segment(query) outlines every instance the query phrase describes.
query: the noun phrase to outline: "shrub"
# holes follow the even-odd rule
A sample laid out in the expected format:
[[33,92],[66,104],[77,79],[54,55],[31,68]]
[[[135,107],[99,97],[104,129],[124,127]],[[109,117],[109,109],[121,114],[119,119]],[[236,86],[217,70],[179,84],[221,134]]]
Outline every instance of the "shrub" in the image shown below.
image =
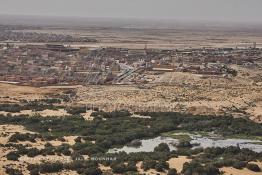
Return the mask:
[[71,159],[74,161],[80,161],[84,160],[84,157],[80,154],[76,152],[73,152],[71,155]]
[[235,162],[233,165],[234,168],[239,169],[244,169],[242,168],[246,167],[247,163],[242,161],[240,162]]
[[70,114],[75,115],[77,115],[81,113],[85,113],[86,112],[86,108],[84,107],[72,107],[65,110]]
[[56,162],[58,163],[44,163],[39,165],[40,172],[43,173],[51,173],[58,172],[62,170],[63,170],[63,165],[64,164],[60,163]]
[[153,169],[154,169],[156,165],[156,161],[154,160],[144,160],[142,164],[142,168],[146,171],[152,168]]
[[43,146],[48,147],[52,147],[52,144],[49,142],[48,142]]
[[249,163],[248,163],[246,167],[250,170],[256,172],[260,172],[261,170],[257,164]]
[[35,138],[38,136],[34,134],[25,133],[27,134],[16,133],[14,134],[9,138],[9,142],[25,141],[35,142]]
[[122,174],[126,172],[126,165],[123,163],[115,163],[110,166],[112,169],[114,174],[115,173]]
[[7,160],[18,161],[18,158],[21,156],[16,152],[9,152],[6,156]]
[[34,157],[40,154],[41,152],[36,148],[32,148],[28,150],[27,155],[29,157]]
[[30,175],[39,175],[39,171],[36,167],[35,169],[30,170]]
[[81,143],[81,137],[78,137],[73,140],[77,143]]
[[23,173],[19,170],[7,167],[6,169],[6,173],[9,175],[23,175]]
[[155,146],[154,151],[157,152],[169,152],[170,151],[169,146],[165,143],[160,143],[156,148]]
[[212,165],[202,166],[200,163],[193,161],[189,163],[184,163],[182,173],[185,175],[201,174],[210,175],[219,175],[220,173],[219,169],[215,167]]
[[126,171],[137,171],[136,162],[130,161],[129,161],[126,167]]
[[26,167],[28,168],[26,169],[30,171],[30,175],[39,175],[39,166],[34,164],[30,164]]
[[158,172],[159,171],[160,172],[165,170],[163,169],[169,169],[169,164],[166,162],[164,161],[160,161],[156,163],[155,168]]
[[102,175],[102,171],[98,168],[92,167],[87,169],[84,171],[84,174],[86,175]]
[[212,165],[208,165],[204,167],[204,172],[208,175],[216,175],[220,174],[220,173],[219,169]]
[[167,174],[168,175],[177,175],[177,170],[175,169],[170,169]]
[[180,143],[176,146],[182,148],[186,147],[187,148],[191,148],[192,146],[190,142],[188,141],[180,141],[182,142],[178,142]]
[[66,156],[70,156],[71,155],[71,151],[68,149],[64,149],[63,151],[62,149],[62,154]]

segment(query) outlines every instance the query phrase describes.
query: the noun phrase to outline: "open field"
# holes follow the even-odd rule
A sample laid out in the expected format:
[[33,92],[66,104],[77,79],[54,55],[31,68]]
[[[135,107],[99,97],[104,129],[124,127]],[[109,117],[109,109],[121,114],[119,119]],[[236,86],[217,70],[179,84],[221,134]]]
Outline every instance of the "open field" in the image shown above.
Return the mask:
[[[150,152],[135,152],[131,154],[121,153],[109,153],[107,149],[124,146],[129,143],[134,139],[148,138],[160,135],[165,131],[170,132],[179,127],[184,131],[189,130],[224,134],[229,136],[233,136],[234,132],[248,136],[259,136],[261,125],[248,120],[240,119],[235,119],[231,117],[222,117],[221,119],[205,116],[201,116],[183,115],[179,113],[146,113],[147,118],[132,117],[131,113],[121,111],[109,113],[103,112],[93,112],[92,116],[94,120],[86,120],[79,112],[71,116],[66,116],[57,118],[53,117],[37,116],[0,116],[0,139],[1,143],[0,148],[1,152],[0,163],[0,173],[4,174],[7,172],[15,170],[24,174],[32,174],[32,168],[44,174],[51,172],[57,174],[82,174],[86,171],[94,171],[100,175],[101,172],[113,174],[122,174],[127,171],[140,174],[158,174],[165,175],[171,168],[183,173],[192,167],[196,167],[192,171],[201,171],[214,172],[214,175],[220,175],[219,170],[227,173],[234,172],[247,172],[251,175],[260,174],[247,169],[250,166],[256,164],[261,168],[261,153],[233,146],[220,148],[216,147],[191,149],[190,142],[186,147],[186,141],[179,141],[177,149],[171,151],[166,143],[161,143]],[[113,160],[109,161],[97,160],[100,157],[112,157]],[[238,167],[235,162],[244,168],[243,171],[230,167]],[[75,156],[82,157],[83,160],[75,160]],[[212,156],[212,161],[207,157]],[[229,126],[225,128],[225,123]]]
[[43,27],[40,29],[28,30],[21,30],[25,32],[50,33],[55,34],[66,34],[78,37],[86,37],[98,39],[98,43],[74,43],[70,45],[77,47],[81,46],[93,48],[102,47],[113,47],[120,48],[143,49],[146,43],[148,48],[157,49],[176,49],[210,47],[216,48],[223,47],[251,47],[253,42],[257,42],[257,47],[262,47],[262,33],[259,26],[243,28],[238,26],[226,27],[222,25],[220,26],[213,26],[205,25],[205,27],[197,25],[192,25],[186,26],[180,25],[167,26],[163,28],[151,28],[136,26],[130,28],[126,27],[103,27],[105,26],[76,28],[71,29],[66,27]]
[[[161,76],[152,83],[147,85],[143,88],[135,85],[126,85],[92,86],[82,87],[77,89],[77,95],[73,102],[81,104],[93,105],[107,111],[111,111],[117,109],[128,109],[132,111],[175,111],[195,114],[212,115],[220,115],[231,114],[237,117],[248,117],[255,121],[260,122],[262,121],[262,98],[261,94],[262,88],[261,86],[251,81],[252,77],[261,76],[258,71],[251,72],[250,70],[242,69],[239,76],[231,79],[217,78],[210,78],[204,79],[199,76],[186,73],[171,72],[162,74]],[[248,72],[250,76],[244,76]]]

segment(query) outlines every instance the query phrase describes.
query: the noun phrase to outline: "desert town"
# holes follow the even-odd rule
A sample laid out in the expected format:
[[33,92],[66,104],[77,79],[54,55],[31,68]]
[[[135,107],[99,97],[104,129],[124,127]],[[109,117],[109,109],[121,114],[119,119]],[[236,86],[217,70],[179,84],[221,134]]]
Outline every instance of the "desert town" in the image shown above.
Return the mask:
[[[258,47],[256,42],[251,42],[244,45],[233,47],[211,47],[175,49],[163,49],[151,48],[146,44],[141,48],[92,47],[85,46],[84,43],[99,42],[98,40],[81,36],[30,32],[13,31],[16,26],[4,26],[2,30],[0,49],[0,82],[10,84],[5,86],[16,86],[26,90],[28,86],[41,90],[25,98],[47,98],[38,94],[43,89],[47,91],[55,89],[62,94],[63,89],[71,88],[76,94],[70,97],[69,105],[76,105],[93,106],[108,111],[127,109],[134,112],[139,111],[174,111],[198,114],[223,115],[228,114],[250,118],[257,122],[262,122],[261,109],[262,61],[262,49]],[[1,88],[2,92],[1,100],[12,102],[22,100],[23,96],[13,101],[15,96],[10,94],[5,88]],[[82,41],[82,46],[79,47],[73,44]],[[5,98],[9,96],[13,96],[13,99]]]
[[[260,39],[253,40],[254,36],[246,37],[246,33],[240,36],[237,41],[246,40],[242,43],[234,45],[230,39],[220,46],[214,38],[193,47],[177,47],[171,43],[169,47],[153,45],[161,41],[133,41],[129,35],[117,37],[113,35],[123,30],[125,35],[125,29],[107,30],[113,34],[108,42],[108,36],[103,36],[104,29],[95,29],[100,32],[97,36],[82,34],[77,30],[76,35],[70,35],[72,29],[48,29],[32,26],[27,27],[13,26],[0,26],[0,173],[13,175],[28,174],[32,175],[45,174],[84,174],[89,175],[112,174],[145,174],[150,175],[183,174],[192,166],[211,175],[260,175],[262,167],[261,159],[262,87],[262,52]],[[156,147],[143,152],[134,152],[133,154],[110,152],[119,150],[121,146],[138,149],[134,144],[160,139],[160,144],[152,143]],[[115,161],[98,161],[101,156],[108,156]],[[209,138],[212,146],[204,146]],[[210,154],[216,162],[210,163]],[[193,143],[198,139],[204,139],[199,143]],[[187,45],[186,32],[183,40]],[[214,32],[207,37],[216,37]],[[162,141],[167,148],[161,148]],[[174,146],[174,151],[168,148]],[[218,142],[220,149],[215,146]],[[82,160],[76,160],[76,156]],[[215,43],[216,47],[211,46]]]
[[197,74],[204,78],[212,77],[221,78],[226,78],[236,76],[238,72],[231,67],[235,65],[246,68],[255,69],[261,68],[261,60],[262,50],[256,48],[256,42],[249,48],[206,48],[196,49],[174,50],[165,50],[147,49],[147,46],[143,49],[109,48],[100,48],[92,50],[85,48],[75,48],[58,44],[50,44],[39,46],[34,45],[18,46],[7,43],[0,48],[1,67],[0,80],[3,81],[26,85],[41,86],[65,84],[71,85],[82,84],[80,85],[101,84],[141,84],[154,83],[158,81],[161,74],[168,72],[188,72],[192,74]]
[[42,1],[30,0],[0,0],[0,175],[262,175],[262,19],[262,0],[163,0],[46,0]]

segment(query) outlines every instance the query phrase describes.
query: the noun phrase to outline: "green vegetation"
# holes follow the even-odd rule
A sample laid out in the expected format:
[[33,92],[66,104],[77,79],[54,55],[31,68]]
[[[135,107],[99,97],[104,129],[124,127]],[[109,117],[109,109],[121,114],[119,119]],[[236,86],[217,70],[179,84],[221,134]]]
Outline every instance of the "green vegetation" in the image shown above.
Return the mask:
[[172,131],[170,132],[162,133],[161,135],[165,137],[170,137],[176,139],[178,139],[180,141],[191,141],[191,136],[190,138],[189,134],[183,133],[176,131]]
[[9,167],[6,168],[6,173],[9,175],[23,175],[23,174],[20,170],[11,168]]
[[19,161],[18,160],[18,158],[21,156],[16,152],[9,152],[6,156],[7,160]]
[[16,104],[0,104],[0,111],[3,111],[12,113],[21,112],[23,110],[41,111],[42,111],[46,109],[55,110],[57,110],[63,107],[52,104],[54,103],[46,102],[45,103],[43,102],[39,103],[38,101],[29,101],[31,102],[27,102],[22,105]]
[[155,146],[154,151],[157,152],[170,152],[169,146],[165,143],[161,143],[156,147]]
[[[249,139],[258,140],[262,141],[262,136],[260,135],[253,135],[239,134],[232,134],[234,135],[227,136],[224,138],[235,139]],[[262,142],[257,142],[260,143],[262,144]]]
[[214,165],[210,165],[202,166],[200,163],[193,161],[189,163],[185,163],[183,166],[183,167],[182,173],[185,175],[204,174],[207,175],[217,175],[221,174],[218,168],[213,166]]
[[177,175],[177,170],[175,169],[169,169],[168,173],[166,174],[169,175]]
[[243,161],[241,161],[233,163],[233,166],[231,166],[237,169],[244,169],[242,168],[246,167],[247,163]]
[[9,139],[9,142],[13,142],[24,141],[36,142],[36,141],[35,139],[40,137],[39,135],[35,134],[25,133],[27,134],[18,133],[13,134]]
[[56,163],[43,163],[38,165],[34,165],[30,164],[27,168],[30,172],[30,174],[32,174],[31,172],[34,172],[32,173],[34,174],[44,173],[42,174],[49,173],[53,173],[58,172],[63,170],[64,168],[63,164],[58,162],[54,162]]
[[[240,169],[248,166],[255,171],[254,165],[248,165],[248,162],[261,159],[262,153],[258,153],[245,149],[241,149],[237,147],[197,149],[191,150],[191,145],[188,139],[188,135],[180,135],[178,149],[177,151],[170,151],[169,147],[165,144],[161,144],[156,147],[153,152],[145,153],[145,152],[125,154],[124,152],[111,154],[107,153],[108,149],[125,145],[132,142],[133,140],[156,137],[163,133],[174,136],[174,133],[185,131],[191,133],[201,133],[203,134],[211,132],[227,137],[238,135],[249,137],[262,137],[262,125],[245,119],[237,119],[227,116],[223,117],[201,116],[197,116],[175,113],[142,113],[139,115],[151,116],[151,118],[131,118],[129,111],[116,111],[109,113],[98,111],[93,113],[94,121],[87,121],[79,115],[85,109],[81,107],[68,109],[72,115],[63,117],[46,117],[36,116],[32,117],[18,116],[8,117],[0,114],[0,124],[17,124],[25,126],[29,130],[40,134],[22,134],[16,133],[10,137],[10,143],[0,146],[14,147],[18,150],[9,155],[9,159],[16,160],[19,156],[24,155],[31,157],[38,155],[64,155],[71,156],[73,162],[69,164],[54,164],[48,163],[27,167],[32,174],[54,172],[60,171],[63,169],[75,170],[81,174],[101,174],[98,163],[111,167],[114,173],[118,173],[122,174],[127,173],[136,173],[136,163],[142,161],[142,168],[145,170],[153,168],[159,171],[166,171],[170,174],[176,174],[175,170],[168,171],[169,165],[165,162],[173,157],[184,155],[188,156],[195,161],[184,165],[183,172],[188,175],[196,173],[209,174],[215,175],[220,173],[218,168],[225,166],[232,166]],[[64,136],[77,135],[76,143],[72,146],[64,144],[56,148],[47,142],[44,149],[27,148],[25,145],[13,144],[18,141],[27,141],[34,142],[37,137],[45,141],[57,139],[61,139]],[[91,157],[116,157],[115,161],[100,160],[92,161],[84,160],[81,155],[88,155]]]
[[249,163],[246,165],[247,169],[248,169],[255,172],[260,172],[261,170],[257,164]]
[[[10,117],[0,116],[0,124],[20,124],[32,131],[38,132],[44,136],[48,135],[55,137],[60,137],[66,135],[74,135],[88,137],[92,140],[95,140],[98,146],[104,147],[106,149],[116,146],[126,144],[132,140],[157,136],[163,133],[182,129],[191,132],[214,132],[223,136],[230,137],[239,134],[249,137],[262,137],[262,125],[243,119],[234,119],[231,117],[223,117],[199,116],[193,116],[176,113],[144,113],[141,115],[148,115],[152,117],[150,119],[134,118],[129,117],[129,113],[125,111],[116,111],[111,113],[99,112],[92,114],[95,118],[94,121],[85,121],[80,115],[75,115],[64,117],[42,117],[38,116],[32,117],[26,117],[22,116]],[[102,120],[102,118],[107,118],[107,120]]]
[[67,108],[66,111],[70,114],[75,115],[79,115],[81,113],[85,113],[87,109],[88,110],[90,110],[85,108],[87,107],[69,107],[71,108]]

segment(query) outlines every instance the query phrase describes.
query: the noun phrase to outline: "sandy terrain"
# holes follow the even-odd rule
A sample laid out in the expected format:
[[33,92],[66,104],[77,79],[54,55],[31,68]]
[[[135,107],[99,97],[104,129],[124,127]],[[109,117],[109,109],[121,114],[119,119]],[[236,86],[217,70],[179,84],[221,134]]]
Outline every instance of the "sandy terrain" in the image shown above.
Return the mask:
[[113,170],[109,167],[111,166],[105,166],[101,164],[99,164],[99,169],[100,167],[101,171],[105,172],[109,172]]
[[[135,85],[71,86],[58,86],[34,87],[0,83],[0,103],[16,103],[22,100],[32,100],[45,98],[60,94],[67,89],[74,89],[77,93],[76,98],[69,103],[64,104],[67,106],[74,104],[93,106],[108,111],[123,109],[127,109],[132,112],[137,111],[174,111],[194,114],[211,115],[223,115],[227,112],[236,116],[247,116],[254,121],[262,123],[262,82],[256,82],[252,79],[257,76],[261,78],[261,70],[251,70],[235,66],[234,69],[238,70],[238,76],[231,79],[219,78],[210,78],[204,79],[200,76],[187,73],[169,72],[162,74],[157,77],[153,75],[147,76],[154,80],[144,88]],[[238,30],[214,28],[211,29],[202,27],[198,29],[189,27],[187,28],[143,29],[129,28],[106,28],[102,27],[75,29],[52,28],[44,27],[40,30],[27,30],[27,32],[31,32],[61,34],[67,34],[79,37],[83,36],[97,39],[98,43],[74,43],[70,45],[73,47],[85,47],[89,48],[112,47],[123,48],[144,49],[146,44],[148,49],[154,48],[159,49],[170,49],[212,47],[240,47],[244,48],[252,46],[253,42],[257,42],[257,47],[262,47],[262,34],[261,30]],[[66,162],[70,161],[68,156],[38,156],[35,158],[30,158],[26,156],[21,157],[20,162],[8,161],[4,156],[12,150],[0,147],[0,175],[4,174],[3,165],[13,164],[12,166],[23,170],[23,174],[29,174],[23,162],[32,163],[39,163],[45,160]],[[0,125],[0,143],[6,144],[9,138],[14,132],[25,133],[29,132],[24,127],[17,125]],[[192,161],[185,156],[180,156],[177,158],[171,158],[168,162],[171,168],[175,168],[180,173],[184,163]],[[239,170],[232,168],[225,167],[221,169],[227,175],[261,175],[247,169]],[[64,116],[68,114],[63,108],[56,111],[52,110],[37,111],[41,116]],[[54,146],[58,146],[64,143],[74,145],[76,136],[66,136],[64,142],[54,140],[49,142]],[[152,169],[145,171],[141,168],[142,162],[137,163],[138,172],[142,174],[153,175],[157,174],[156,170]],[[48,142],[37,139],[37,143],[25,142],[19,142],[23,144],[30,144],[32,147],[41,148]],[[10,115],[18,115],[23,114],[32,116],[36,113],[28,109],[17,113],[13,113]],[[94,120],[91,116],[92,111],[88,111],[82,114],[86,120]],[[55,175],[59,174],[64,175],[78,174],[73,171],[64,171],[59,173],[52,173]],[[100,166],[101,170],[110,171],[110,167]],[[16,43],[16,45],[25,45],[31,43]],[[8,115],[8,112],[0,111],[0,114]],[[33,43],[37,45],[42,45],[47,43]],[[261,161],[258,166],[262,167]],[[167,173],[158,173],[164,175]]]
[[[8,148],[0,147],[0,173],[1,175],[4,174],[5,170],[3,167],[4,166],[12,164],[12,167],[22,169],[23,171],[26,175],[30,173],[26,170],[26,166],[20,162],[12,161],[7,160],[4,156],[9,153],[9,152],[15,150],[11,148]],[[16,132],[23,133],[33,133],[24,129],[26,128],[22,127],[24,126],[16,125],[0,125],[0,143],[2,144],[4,144],[8,143],[8,140],[10,136]]]
[[26,115],[33,116],[38,114],[44,117],[51,116],[51,117],[55,116],[60,117],[69,115],[65,109],[52,110],[46,109],[47,110],[39,111],[35,112],[31,110],[23,110],[19,112],[13,113],[6,112],[4,111],[0,111],[0,114],[7,115],[15,116],[22,115]]
[[94,112],[92,110],[88,110],[88,111],[85,112],[87,113],[81,113],[81,114],[85,120],[90,121],[91,121],[95,118],[90,115]]
[[[230,167],[226,167],[219,169],[224,172],[225,172],[225,175],[261,175],[262,173],[260,172],[255,172],[248,170],[250,169],[245,168],[241,170]],[[260,168],[261,170],[262,168],[262,162],[251,162],[249,163],[254,163],[258,165]]]
[[53,93],[57,93],[59,92],[55,89],[45,89],[27,86],[19,86],[10,84],[0,83],[0,102],[17,102],[20,100],[32,100],[44,98],[44,97]]
[[241,29],[237,26],[231,28],[229,27],[226,28],[222,26],[211,26],[203,25],[206,27],[200,26],[188,26],[178,25],[161,27],[161,26],[154,26],[154,29],[148,28],[135,28],[135,25],[131,28],[107,27],[98,27],[92,28],[86,27],[82,29],[77,28],[77,30],[72,29],[54,28],[43,28],[39,30],[23,30],[23,32],[51,33],[56,34],[66,34],[78,37],[84,36],[86,37],[98,39],[98,43],[76,43],[72,45],[77,47],[83,46],[92,48],[105,47],[140,48],[138,49],[144,48],[146,43],[148,48],[158,48],[166,49],[183,48],[216,47],[249,47],[253,42],[257,42],[257,46],[260,47],[262,46],[262,34],[260,29],[252,28],[252,32],[248,29],[244,29],[242,25]]
[[183,168],[183,164],[187,162],[189,162],[192,160],[190,159],[189,159],[185,156],[180,156],[177,158],[172,158],[168,161],[170,169],[171,168],[175,168],[179,174],[181,172]]
[[64,138],[67,144],[72,145],[76,144],[75,143],[75,139],[78,137],[76,136],[64,136]]
[[[42,156],[42,155],[32,158],[25,156],[20,157],[18,161],[10,161],[5,158],[5,155],[9,153],[10,151],[14,151],[14,149],[10,148],[0,147],[0,175],[5,174],[5,169],[2,167],[11,164],[11,167],[23,170],[24,175],[25,174],[29,174],[29,173],[26,169],[26,163],[39,163],[45,161],[49,161],[54,162],[59,161],[63,162],[67,162],[71,161],[70,156],[59,156],[55,155],[55,156],[50,155],[46,156]],[[8,141],[11,135],[12,135],[16,132],[23,133],[34,133],[27,130],[22,126],[20,125],[0,125],[0,144],[4,144],[8,143]],[[56,140],[48,141],[54,146],[59,146],[63,144],[63,143],[71,145],[75,144],[75,143],[74,139],[78,136],[64,136],[65,142],[63,142]],[[30,147],[36,148],[38,149],[42,149],[46,146],[43,146],[48,142],[44,141],[39,140],[41,139],[36,139],[36,142],[33,143],[28,141],[20,142],[17,143],[20,144],[27,145]],[[76,172],[70,172],[61,172],[61,174],[72,174],[70,173],[76,174]],[[88,158],[88,155],[87,157],[84,158]]]
[[20,133],[32,133],[33,135],[33,132],[31,132],[25,129],[23,126],[19,125],[0,125],[0,142],[1,144],[5,144],[7,143],[10,136],[17,132]]
[[[97,86],[92,86],[82,87],[77,89],[77,96],[76,103],[99,107],[107,111],[111,111],[117,109],[128,109],[131,111],[172,111],[185,112],[195,114],[200,114],[223,115],[226,113],[230,113],[236,116],[241,116],[245,115],[257,122],[262,122],[261,112],[262,110],[262,86],[254,84],[251,80],[252,77],[257,75],[257,72],[249,72],[249,76],[242,76],[240,75],[232,79],[218,78],[210,78],[204,79],[199,76],[186,73],[172,72],[162,74],[154,83],[145,86],[149,88],[139,88],[139,86],[133,85],[119,85]],[[248,70],[243,70],[241,71],[245,72]]]
[[[37,88],[33,87],[5,84],[0,84],[0,102],[10,101],[14,102],[18,100],[25,99],[29,100],[46,97],[63,93],[63,90],[70,88],[77,92],[77,96],[68,103],[64,104],[67,106],[74,105],[84,105],[98,107],[106,111],[110,111],[118,109],[127,109],[131,111],[174,111],[206,115],[223,115],[229,113],[238,117],[248,117],[257,122],[262,122],[262,86],[256,81],[254,77],[261,77],[261,70],[252,70],[240,67],[234,67],[239,71],[238,76],[230,79],[222,78],[202,78],[201,76],[187,73],[175,72],[167,72],[156,77],[154,82],[147,84],[146,88],[142,88],[138,85],[98,85],[76,86],[53,86]],[[67,115],[66,111],[61,109],[57,111],[48,110],[37,112],[44,116],[62,116]],[[93,120],[90,116],[90,111],[82,115],[88,120]],[[21,111],[22,114],[27,114],[32,115],[30,111]],[[0,111],[3,115],[8,113]],[[3,98],[7,96],[9,98]]]

